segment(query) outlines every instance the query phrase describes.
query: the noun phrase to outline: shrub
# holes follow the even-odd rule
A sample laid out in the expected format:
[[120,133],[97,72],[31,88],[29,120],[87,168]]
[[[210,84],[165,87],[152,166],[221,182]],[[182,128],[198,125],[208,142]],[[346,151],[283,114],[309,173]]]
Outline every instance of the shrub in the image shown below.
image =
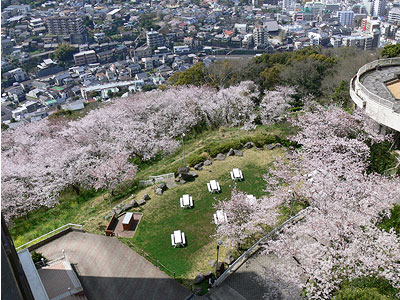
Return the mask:
[[360,300],[386,300],[397,299],[396,295],[400,290],[393,288],[388,280],[383,278],[373,276],[371,277],[362,277],[354,279],[351,281],[345,281],[342,285],[341,289],[335,294],[334,300],[351,300],[355,299]]
[[400,205],[395,205],[391,210],[391,217],[389,218],[384,218],[383,220],[379,226],[380,228],[385,230],[388,231],[392,228],[396,231],[396,233],[400,235]]
[[261,135],[257,135],[252,137],[251,140],[255,145],[257,147],[262,147],[267,144],[270,144],[279,142],[279,138],[276,136],[275,136],[263,134]]
[[375,172],[380,174],[384,174],[386,170],[395,166],[397,161],[395,157],[390,150],[391,145],[389,141],[385,141],[381,143],[376,143],[371,145],[369,141],[370,151],[369,165],[366,172],[370,173]]
[[211,157],[215,157],[217,154],[221,153],[225,153],[229,151],[231,147],[232,148],[235,149],[239,149],[242,147],[241,146],[238,140],[233,140],[235,141],[230,141],[218,144],[216,143],[210,144],[210,145],[205,147],[206,152],[208,152]]
[[346,288],[342,290],[334,297],[334,300],[390,300],[390,298],[386,296],[381,294],[376,288]]
[[35,251],[34,250],[31,254],[33,262],[36,263],[41,261],[43,257],[44,261],[45,260],[47,259],[42,255],[43,254]]
[[189,156],[186,160],[187,164],[191,167],[192,167],[197,164],[204,161],[206,158],[200,155],[196,154],[193,154]]

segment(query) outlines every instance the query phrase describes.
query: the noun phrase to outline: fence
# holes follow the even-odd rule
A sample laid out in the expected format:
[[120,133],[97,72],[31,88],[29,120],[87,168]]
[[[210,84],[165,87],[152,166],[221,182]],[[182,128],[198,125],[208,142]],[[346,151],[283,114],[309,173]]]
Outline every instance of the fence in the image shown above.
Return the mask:
[[165,180],[170,178],[175,179],[175,174],[173,173],[167,173],[169,174],[165,174],[154,176],[149,176],[149,180],[143,180],[139,181],[139,185],[144,186],[145,186],[157,183],[164,182],[165,182]]
[[294,221],[302,218],[312,210],[311,206],[306,208],[302,210],[294,216],[290,218],[275,228],[270,232],[261,238],[252,246],[237,259],[235,261],[232,265],[230,265],[226,271],[213,283],[213,287],[215,287],[222,283],[229,275],[235,271],[252,255],[259,249],[261,244],[272,237],[276,233],[286,225]]
[[71,230],[72,229],[76,229],[83,230],[83,229],[82,225],[69,223],[67,224],[62,226],[39,237],[24,244],[16,248],[17,251],[23,249],[27,247],[30,247],[37,243],[50,238],[62,232]]
[[154,265],[158,267],[159,269],[163,268],[169,276],[173,277],[175,280],[176,274],[176,273],[168,268],[164,265],[158,260],[152,257],[148,254],[142,249],[139,248],[133,244],[127,239],[123,239],[123,241],[128,243],[130,247],[131,248],[135,250],[138,254],[142,256],[148,260]]

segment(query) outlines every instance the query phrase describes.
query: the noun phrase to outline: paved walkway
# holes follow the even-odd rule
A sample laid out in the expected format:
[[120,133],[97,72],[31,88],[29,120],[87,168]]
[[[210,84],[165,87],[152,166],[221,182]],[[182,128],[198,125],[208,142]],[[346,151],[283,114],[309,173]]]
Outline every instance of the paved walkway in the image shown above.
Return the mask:
[[205,300],[259,300],[263,299],[268,300],[302,300],[301,290],[298,286],[294,286],[289,283],[283,278],[277,277],[271,270],[271,266],[277,263],[278,259],[275,255],[268,255],[257,252],[252,256],[234,273],[227,278],[219,287],[212,289],[210,293],[202,298]]
[[71,232],[35,250],[41,253],[50,260],[62,256],[62,249],[64,249],[66,255],[69,260],[76,268],[86,296],[90,300],[109,300],[148,299],[177,300],[184,299],[190,295],[190,291],[183,287],[176,281],[168,276],[138,254],[115,238],[86,233],[76,232]]

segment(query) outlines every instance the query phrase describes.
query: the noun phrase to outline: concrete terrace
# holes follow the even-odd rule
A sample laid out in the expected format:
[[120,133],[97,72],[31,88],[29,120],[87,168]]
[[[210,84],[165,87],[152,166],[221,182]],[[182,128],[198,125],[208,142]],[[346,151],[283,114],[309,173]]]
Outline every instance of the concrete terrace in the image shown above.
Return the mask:
[[71,232],[35,250],[41,253],[50,260],[61,257],[63,248],[68,259],[75,267],[84,290],[85,294],[89,300],[140,299],[171,299],[175,300],[184,299],[192,293],[182,286],[176,281],[165,274],[141,256],[115,238],[87,233],[75,232]]
[[397,75],[400,74],[400,66],[392,66],[388,67],[382,67],[378,70],[370,71],[363,75],[360,80],[365,87],[371,92],[379,96],[391,101],[395,101],[394,97],[385,84],[386,81],[397,78]]

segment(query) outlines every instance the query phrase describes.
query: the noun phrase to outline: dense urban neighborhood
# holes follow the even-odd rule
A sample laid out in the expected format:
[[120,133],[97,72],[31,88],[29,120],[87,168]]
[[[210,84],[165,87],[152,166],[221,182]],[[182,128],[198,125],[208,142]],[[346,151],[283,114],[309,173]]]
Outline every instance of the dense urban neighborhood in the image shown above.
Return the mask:
[[2,72],[2,124],[11,127],[42,119],[60,110],[79,110],[91,102],[103,101],[116,96],[125,96],[140,91],[150,90],[165,85],[173,74],[183,71],[200,62],[207,66],[218,60],[229,59],[241,56],[247,57],[280,51],[290,51],[310,46],[331,47],[354,47],[364,50],[369,50],[396,42],[400,37],[397,24],[400,20],[400,8],[396,3],[383,0],[365,0],[361,2],[328,0],[320,2],[314,1],[302,2],[291,0],[266,0],[236,1],[131,1],[127,3],[84,1],[31,1],[24,4],[19,1],[3,1],[1,22]]

